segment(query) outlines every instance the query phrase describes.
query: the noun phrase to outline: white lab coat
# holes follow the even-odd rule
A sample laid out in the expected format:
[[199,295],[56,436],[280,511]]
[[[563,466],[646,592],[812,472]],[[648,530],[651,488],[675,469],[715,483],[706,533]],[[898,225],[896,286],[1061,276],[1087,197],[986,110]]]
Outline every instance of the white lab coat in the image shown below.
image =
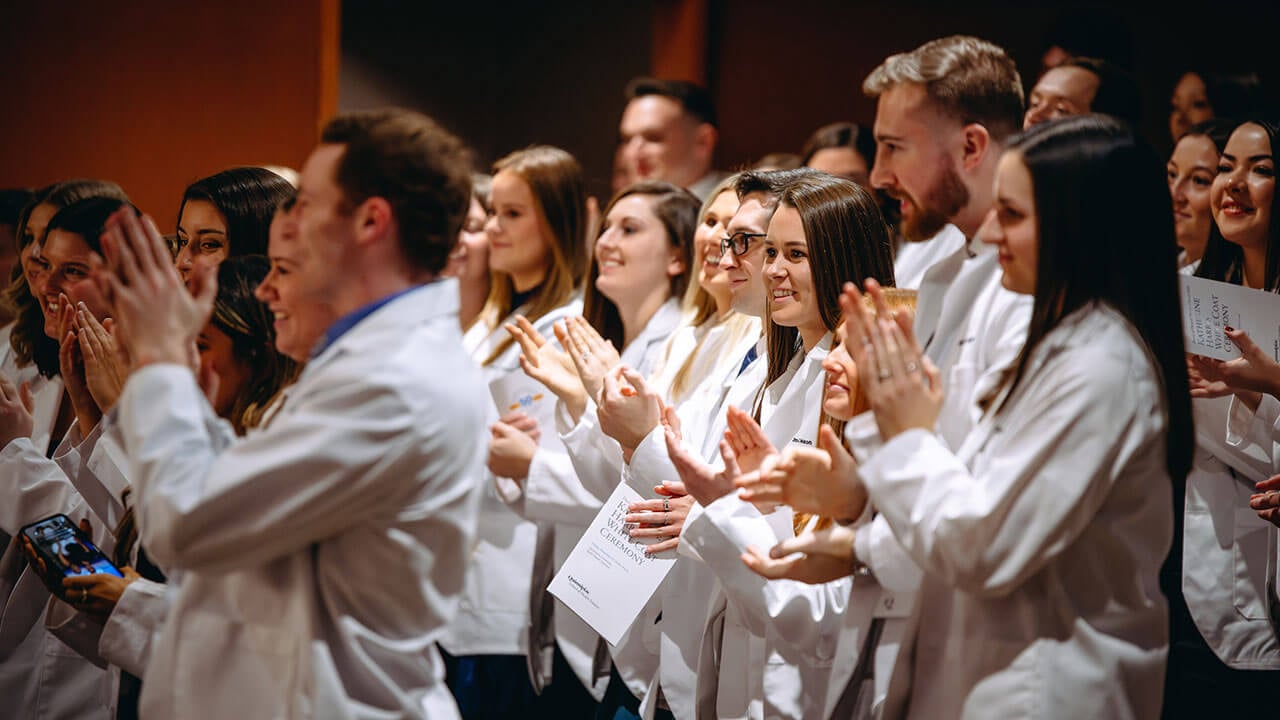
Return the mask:
[[[1002,373],[1015,361],[1024,343],[1033,301],[1032,296],[1010,292],[1001,286],[1002,271],[992,246],[978,245],[972,257],[964,247],[956,250],[949,263],[929,272],[929,280],[920,289],[919,301],[937,317],[917,318],[917,328],[925,326],[934,338],[927,348],[943,379],[944,401],[935,427],[939,437],[950,450],[958,450],[980,416],[978,401],[999,383]],[[883,701],[897,652],[923,574],[894,535],[886,519],[878,514],[871,522],[857,526],[854,543],[856,558],[870,569],[881,590],[876,612],[885,619],[874,662],[875,704]],[[834,662],[825,715],[832,713],[859,660],[858,654],[865,641],[866,626],[849,621]],[[865,412],[846,425],[846,439],[858,462],[863,463],[883,445],[873,413]],[[923,346],[928,338],[922,337],[918,340]]]
[[477,368],[460,348],[455,282],[437,281],[401,295],[366,317],[310,361],[271,420],[244,439],[224,446],[213,414],[187,368],[174,365],[147,366],[131,374],[119,403],[119,418],[125,449],[131,459],[140,541],[160,566],[185,570],[167,621],[155,641],[139,707],[144,718],[324,717],[328,718],[457,717],[434,643],[454,615],[474,526],[486,394]]
[[1242,403],[1234,403],[1231,398],[1192,399],[1197,443],[1192,468],[1186,481],[1183,539],[1182,589],[1188,610],[1206,643],[1226,665],[1240,670],[1280,670],[1280,643],[1269,618],[1266,583],[1275,554],[1274,526],[1258,517],[1248,504],[1255,484],[1273,473],[1271,434],[1268,427],[1274,420],[1275,404],[1264,402],[1256,419]]
[[894,258],[894,274],[896,287],[907,289],[919,289],[928,269],[941,259],[960,249],[965,243],[965,235],[953,225],[948,224],[933,236],[920,242],[904,241],[898,245]]
[[[700,652],[714,598],[724,598],[717,589],[717,579],[698,559],[681,554],[636,623],[653,623],[659,634],[659,672],[644,694],[640,710],[642,717],[653,718],[660,693],[677,720],[694,719],[698,700],[696,683]],[[677,410],[684,427],[688,428],[690,419],[704,416],[705,437],[685,432],[683,442],[695,455],[710,461],[719,457],[718,444],[726,426],[725,411],[729,406],[750,408],[768,372],[763,340],[746,338],[731,350],[720,376],[710,375]],[[642,495],[651,496],[655,485],[680,480],[667,452],[662,426],[656,427],[637,447],[623,473],[623,482]],[[756,350],[757,358],[744,369],[740,364],[752,347]]]
[[[0,689],[6,711],[23,718],[107,718],[113,716],[114,686],[106,670],[83,656],[44,626],[44,615],[51,596],[40,579],[25,562],[15,543],[9,542],[0,557]],[[7,444],[0,453],[0,534],[15,536],[21,527],[56,513],[65,513],[75,522],[87,517],[93,525],[95,542],[108,554],[113,546],[107,524],[93,513],[67,476],[79,458],[65,442],[57,449],[55,462],[45,458],[63,389],[60,378],[49,379],[37,376],[32,365],[13,375],[33,384],[33,438],[19,438]]]
[[[618,443],[599,430],[594,404],[590,404],[580,421],[567,432],[558,433],[564,452],[539,446],[523,484],[506,478],[497,478],[499,496],[511,504],[526,519],[540,523],[552,523],[553,543],[552,556],[554,570],[561,567],[603,505],[603,499],[591,491],[588,478],[619,477],[623,458]],[[593,678],[593,659],[600,635],[556,598],[554,608],[554,621],[556,640],[565,659],[583,685],[599,700],[608,685]],[[673,298],[661,305],[643,329],[621,352],[620,362],[647,376],[659,360],[665,342],[680,320],[679,302]],[[625,655],[628,675],[651,677],[656,668],[656,658],[641,651]],[[545,588],[530,587],[530,592],[544,592]],[[559,428],[544,428],[543,433],[556,432]]]
[[1135,330],[1111,308],[1091,306],[1075,312],[1045,338],[1033,354],[1017,392],[998,416],[984,416],[954,455],[933,433],[912,429],[893,438],[860,469],[873,501],[926,575],[912,619],[910,641],[900,653],[884,709],[884,718],[1151,718],[1160,712],[1167,648],[1167,606],[1156,577],[1170,546],[1172,513],[1165,450],[1166,430],[1159,373]]
[[[457,615],[445,630],[439,645],[454,656],[490,654],[523,655],[527,652],[526,628],[529,624],[529,600],[530,578],[536,541],[536,525],[515,513],[498,495],[494,475],[485,468],[480,482],[481,500],[475,541],[472,548]],[[477,362],[483,362],[502,341],[510,336],[501,326],[523,312],[522,307],[492,329],[478,322],[464,336],[464,346]],[[490,383],[511,373],[521,373],[519,343],[512,343],[501,355],[481,370],[485,382]],[[563,307],[553,310],[532,323],[544,337],[553,338],[553,324],[562,318],[582,314],[581,300],[573,300]],[[486,448],[490,437],[489,426],[499,418],[491,396],[483,401],[487,424],[479,437]]]
[[[741,562],[740,555],[752,544],[765,548],[793,534],[791,510],[783,507],[766,517],[731,493],[691,516],[682,535],[681,549],[694,550],[716,575],[727,598],[722,634],[718,647],[713,638],[701,651],[699,686],[716,686],[716,717],[813,717],[823,712],[832,662],[850,600],[851,582],[846,579],[815,586],[793,582],[768,582],[751,572]],[[773,444],[780,448],[789,444],[816,445],[825,386],[822,364],[831,345],[828,335],[807,355],[797,355],[787,372],[763,392],[760,423]],[[876,597],[863,592],[851,601],[866,609],[866,627]],[[705,653],[717,653],[715,664],[705,662]],[[704,677],[714,665],[717,677]]]

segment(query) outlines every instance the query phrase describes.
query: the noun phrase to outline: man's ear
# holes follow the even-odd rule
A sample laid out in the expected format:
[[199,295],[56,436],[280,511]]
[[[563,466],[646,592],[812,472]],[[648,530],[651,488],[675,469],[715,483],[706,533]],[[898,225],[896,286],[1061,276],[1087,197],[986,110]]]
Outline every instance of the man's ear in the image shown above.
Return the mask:
[[392,210],[388,201],[381,197],[375,196],[367,199],[358,206],[353,214],[357,243],[366,244],[384,235],[391,226],[393,221]]
[[666,272],[669,277],[677,277],[686,271],[686,262],[683,250],[679,248],[669,248],[668,255],[668,263]]
[[970,123],[963,128],[963,135],[961,167],[967,171],[971,171],[981,165],[993,144],[988,130],[985,126],[978,123]]
[[715,146],[718,140],[718,132],[716,128],[708,123],[701,123],[696,128],[694,134],[694,145],[700,153],[704,154],[709,162],[714,152]]

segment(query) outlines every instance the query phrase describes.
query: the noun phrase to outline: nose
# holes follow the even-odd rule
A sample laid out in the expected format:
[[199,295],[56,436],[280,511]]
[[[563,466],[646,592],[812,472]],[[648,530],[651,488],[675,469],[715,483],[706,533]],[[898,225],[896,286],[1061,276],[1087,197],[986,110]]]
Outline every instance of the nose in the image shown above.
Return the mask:
[[723,249],[722,245],[719,252],[721,252],[718,267],[724,270],[732,269],[738,267],[738,261],[731,249]]
[[266,303],[271,299],[270,284],[273,279],[275,273],[275,269],[271,269],[261,282],[254,290],[254,297],[261,302]]
[[192,258],[191,243],[187,242],[181,246],[175,260],[175,266],[180,270],[190,270],[192,266]]
[[1024,119],[1023,128],[1026,129],[1044,120],[1044,111],[1039,107],[1031,107],[1025,112]]
[[978,232],[979,239],[984,243],[993,244],[998,244],[1003,242],[1004,238],[999,224],[996,219],[996,211],[993,207],[987,214]]
[[1171,185],[1171,194],[1173,202],[1175,206],[1181,206],[1187,204],[1189,200],[1186,193],[1186,185],[1187,181],[1184,179],[1177,179]]
[[872,187],[876,189],[884,189],[892,186],[895,181],[889,167],[889,161],[884,157],[885,153],[881,152],[878,147],[875,161],[871,170],[869,178]]
[[500,232],[500,228],[497,216],[497,213],[489,213],[483,226],[484,232],[488,235],[495,235]]

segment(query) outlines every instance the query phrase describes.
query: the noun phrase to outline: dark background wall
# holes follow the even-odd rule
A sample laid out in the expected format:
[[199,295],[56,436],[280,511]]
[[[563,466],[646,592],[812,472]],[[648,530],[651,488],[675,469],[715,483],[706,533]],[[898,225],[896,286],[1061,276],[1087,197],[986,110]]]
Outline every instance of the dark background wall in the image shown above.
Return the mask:
[[[582,159],[595,192],[605,193],[625,81],[654,67],[683,67],[686,78],[704,78],[715,96],[722,123],[717,165],[730,169],[774,151],[797,151],[813,128],[838,119],[870,124],[875,105],[861,94],[862,79],[889,54],[909,50],[932,38],[955,33],[975,34],[1003,46],[1016,59],[1028,88],[1038,75],[1046,31],[1063,15],[1099,7],[1099,3],[1017,3],[986,0],[946,3],[905,0],[849,3],[836,0],[658,0],[648,3],[550,1],[517,5],[495,4],[422,8],[381,0],[344,4],[340,107],[356,108],[392,101],[424,109],[466,137],[477,149],[483,166],[510,150],[535,141],[561,145]],[[1175,79],[1186,66],[1225,69],[1257,68],[1274,77],[1276,57],[1272,41],[1280,27],[1280,11],[1275,3],[1246,0],[1217,16],[1207,4],[1198,15],[1181,5],[1154,12],[1149,4],[1106,3],[1102,11],[1132,34],[1135,73],[1144,90],[1145,132],[1156,145],[1167,148],[1168,99]],[[703,18],[691,27],[706,35],[705,53],[691,48],[673,24],[687,15]]]
[[140,208],[152,214],[163,230],[173,229],[183,188],[193,180],[234,165],[271,164],[298,166],[316,142],[320,122],[337,107],[338,0],[219,0],[213,3],[187,3],[164,0],[27,2],[0,0],[0,71],[5,97],[0,119],[0,187],[33,187],[72,177],[95,177],[118,181]]

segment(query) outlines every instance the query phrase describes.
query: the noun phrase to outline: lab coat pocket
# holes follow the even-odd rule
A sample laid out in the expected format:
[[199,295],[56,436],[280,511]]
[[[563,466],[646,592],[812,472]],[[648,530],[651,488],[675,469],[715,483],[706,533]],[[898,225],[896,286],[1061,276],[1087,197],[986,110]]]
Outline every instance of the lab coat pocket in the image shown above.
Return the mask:
[[286,717],[290,700],[303,694],[298,686],[298,663],[306,647],[294,647],[294,639],[300,635],[284,626],[277,627],[259,623],[235,622],[213,613],[190,613],[182,620],[188,626],[183,636],[202,640],[198,647],[184,648],[176,660],[174,671],[175,686],[173,690],[175,697],[200,698],[212,692],[217,694],[218,700],[212,703],[220,717]]
[[1234,538],[1233,551],[1234,577],[1232,585],[1233,602],[1236,609],[1244,618],[1251,620],[1264,620],[1268,617],[1263,599],[1266,587],[1269,525],[1247,507],[1234,510]]

